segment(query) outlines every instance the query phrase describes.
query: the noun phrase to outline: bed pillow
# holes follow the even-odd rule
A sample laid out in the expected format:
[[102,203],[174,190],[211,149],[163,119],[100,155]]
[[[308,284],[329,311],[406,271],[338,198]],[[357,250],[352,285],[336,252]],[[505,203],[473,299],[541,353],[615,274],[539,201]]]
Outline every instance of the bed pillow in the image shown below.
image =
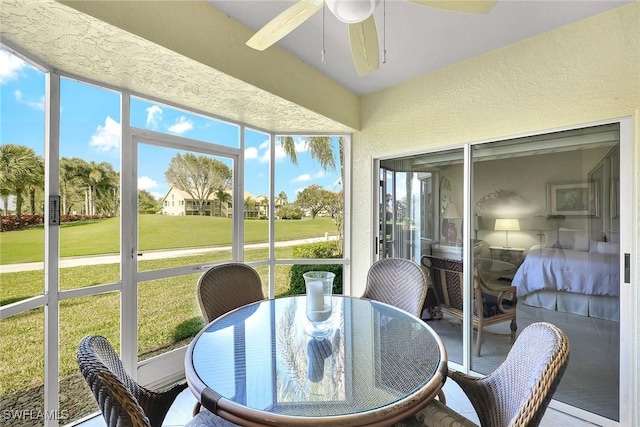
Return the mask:
[[579,231],[574,234],[573,240],[574,238],[574,250],[588,252],[590,248],[590,238],[589,233],[583,231]]
[[[574,236],[576,232],[571,230],[559,230],[559,243],[563,249],[574,250]],[[545,248],[552,248],[555,244],[558,238],[558,231],[544,231],[545,237]]]
[[619,243],[599,242],[598,243],[598,253],[603,254],[618,254],[620,251],[620,247]]

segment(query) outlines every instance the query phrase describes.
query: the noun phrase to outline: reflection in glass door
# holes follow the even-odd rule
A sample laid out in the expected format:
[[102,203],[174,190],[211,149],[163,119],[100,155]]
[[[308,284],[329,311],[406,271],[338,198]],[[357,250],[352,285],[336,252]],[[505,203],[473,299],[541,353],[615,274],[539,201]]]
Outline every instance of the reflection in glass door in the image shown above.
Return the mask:
[[[553,399],[612,420],[619,420],[619,389],[620,281],[619,266],[620,248],[618,202],[619,198],[619,124],[612,124],[539,136],[473,146],[473,214],[478,220],[478,237],[486,244],[475,261],[485,282],[493,288],[513,286],[517,291],[518,298],[516,308],[518,333],[532,322],[545,321],[557,325],[568,335],[571,343],[571,361]],[[486,374],[495,369],[510,349],[509,324],[505,322],[489,328],[480,355],[472,357],[472,370]]]
[[[620,280],[621,208],[620,197],[620,123],[616,123],[537,136],[472,145],[470,151],[469,200],[463,200],[463,150],[421,154],[380,161],[382,189],[380,193],[381,210],[390,209],[392,222],[381,216],[380,231],[391,228],[395,233],[393,251],[380,252],[386,256],[416,257],[417,252],[446,260],[441,270],[431,266],[436,302],[442,310],[424,310],[423,314],[445,343],[450,361],[462,365],[462,369],[488,375],[502,363],[511,349],[514,328],[516,336],[531,323],[543,321],[555,324],[568,335],[571,345],[571,360],[553,399],[596,423],[606,425],[620,420],[620,337],[621,329]],[[452,312],[454,286],[477,287],[483,295],[465,302],[467,320],[474,316],[474,327],[465,328],[460,315]],[[406,230],[420,230],[423,245],[418,252],[416,241]],[[463,264],[478,270],[477,281],[469,274],[460,274]],[[490,325],[483,325],[474,314],[481,311]],[[469,221],[470,236],[463,235],[463,221]],[[470,261],[463,259],[466,252],[472,256]],[[423,207],[420,211],[410,208],[418,205]],[[434,221],[428,220],[433,211]]]

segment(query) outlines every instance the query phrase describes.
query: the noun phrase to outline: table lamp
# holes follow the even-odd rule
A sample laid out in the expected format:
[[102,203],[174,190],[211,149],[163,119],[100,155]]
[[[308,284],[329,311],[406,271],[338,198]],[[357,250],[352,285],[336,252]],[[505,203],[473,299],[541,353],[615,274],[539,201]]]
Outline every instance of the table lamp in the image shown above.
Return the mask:
[[519,220],[517,219],[510,219],[506,218],[504,219],[496,219],[495,226],[496,231],[506,231],[506,241],[505,248],[510,248],[508,239],[508,235],[509,231],[520,231]]
[[447,242],[449,244],[455,244],[457,240],[457,230],[455,224],[453,220],[461,218],[462,216],[460,211],[456,204],[450,201],[447,205],[442,215],[442,218],[448,220],[447,225],[445,233]]

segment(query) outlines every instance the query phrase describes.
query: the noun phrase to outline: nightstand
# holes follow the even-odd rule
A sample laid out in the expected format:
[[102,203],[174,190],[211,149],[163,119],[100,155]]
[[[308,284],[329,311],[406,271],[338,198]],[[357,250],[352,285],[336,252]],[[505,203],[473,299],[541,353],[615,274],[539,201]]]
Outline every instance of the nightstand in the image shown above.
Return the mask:
[[509,247],[494,246],[490,246],[489,248],[492,260],[497,260],[509,263],[514,265],[518,267],[523,263],[524,257],[525,248]]

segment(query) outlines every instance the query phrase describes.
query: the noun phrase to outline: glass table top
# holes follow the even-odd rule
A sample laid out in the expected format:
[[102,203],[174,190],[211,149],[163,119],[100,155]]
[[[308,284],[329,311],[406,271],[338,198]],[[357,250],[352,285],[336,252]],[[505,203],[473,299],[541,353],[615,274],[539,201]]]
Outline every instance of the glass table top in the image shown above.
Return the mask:
[[354,418],[343,425],[369,425],[369,421],[386,417],[409,410],[412,405],[424,406],[439,390],[446,377],[446,353],[440,339],[426,323],[407,313],[391,306],[370,300],[338,296],[333,296],[333,312],[328,322],[330,330],[326,337],[314,338],[308,334],[309,323],[305,313],[306,301],[304,295],[260,301],[230,312],[207,325],[192,342],[187,352],[185,364],[189,386],[204,406],[223,415],[229,413],[242,419],[253,420],[260,425],[331,425],[331,420]]

